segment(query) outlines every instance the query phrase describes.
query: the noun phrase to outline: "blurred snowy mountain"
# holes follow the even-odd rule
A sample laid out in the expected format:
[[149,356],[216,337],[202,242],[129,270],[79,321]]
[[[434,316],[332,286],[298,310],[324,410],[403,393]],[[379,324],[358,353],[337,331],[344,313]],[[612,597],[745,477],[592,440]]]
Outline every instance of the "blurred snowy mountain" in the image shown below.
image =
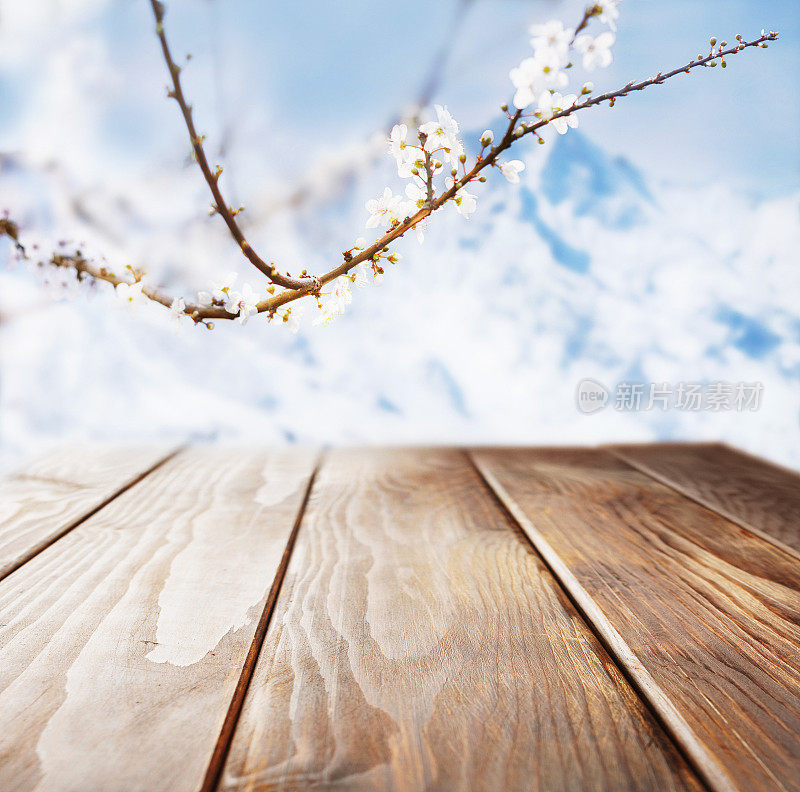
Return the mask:
[[[0,465],[8,465],[43,445],[72,437],[125,441],[190,437],[256,443],[586,443],[628,439],[721,439],[800,468],[797,439],[800,374],[800,320],[797,312],[800,193],[759,201],[718,183],[699,188],[657,183],[576,131],[521,152],[528,166],[521,185],[510,185],[495,171],[479,189],[479,209],[469,222],[448,208],[430,222],[424,246],[409,238],[399,245],[405,260],[388,272],[383,286],[357,291],[350,312],[329,327],[311,327],[309,317],[297,337],[262,321],[172,333],[169,318],[153,307],[132,319],[106,294],[47,305],[24,267],[0,275]],[[97,188],[77,192],[68,174],[5,162],[3,202],[41,234],[43,246],[69,231],[90,250],[101,251],[116,265],[147,262],[152,274],[175,290],[203,287],[210,276],[235,268],[253,284],[258,276],[240,265],[220,223],[202,216],[202,186],[194,170],[150,174],[118,201]],[[401,187],[388,159],[350,180],[329,202],[252,221],[256,244],[290,269],[324,270],[364,231],[364,202],[386,184]],[[618,382],[762,382],[765,393],[760,411],[605,411],[586,416],[575,408],[575,386],[588,376],[613,389]]]

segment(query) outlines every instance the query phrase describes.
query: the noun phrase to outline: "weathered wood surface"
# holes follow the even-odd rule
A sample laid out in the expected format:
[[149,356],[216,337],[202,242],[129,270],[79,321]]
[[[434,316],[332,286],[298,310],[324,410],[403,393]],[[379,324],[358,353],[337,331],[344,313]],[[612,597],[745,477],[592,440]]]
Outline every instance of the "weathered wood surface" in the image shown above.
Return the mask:
[[525,540],[514,529],[461,451],[353,451],[332,453],[322,467],[305,515],[235,735],[220,788],[227,791],[328,789],[369,790],[663,790],[700,788],[695,777]]
[[0,582],[0,787],[4,792],[35,790],[43,792],[179,792],[200,788],[240,682],[242,669],[283,555],[313,467],[314,455],[303,452],[258,453],[204,449],[178,455]]
[[795,554],[800,558],[800,478],[794,473],[721,444],[697,444],[617,445],[610,448],[613,452],[633,466],[753,532]]
[[800,556],[792,545],[797,531],[798,476],[723,447],[695,445],[577,449],[480,450],[470,456],[459,450],[335,451],[326,459],[311,490],[314,453],[190,449],[164,461],[165,450],[95,454],[66,450],[0,485],[0,667],[0,792],[185,792],[293,790],[691,790],[751,792],[800,790]]
[[95,446],[61,448],[33,462],[23,469],[0,482],[0,580],[51,543],[80,520],[100,507],[170,454],[170,449],[99,449]]
[[[602,451],[552,450],[477,451],[474,456],[478,466],[545,557],[551,557],[562,582],[585,607],[610,646],[617,642],[617,657],[640,682],[643,694],[665,715],[677,740],[698,751],[698,765],[710,756],[724,772],[714,777],[713,787],[742,790],[800,790],[800,567],[796,558]],[[751,488],[742,499],[755,504],[760,494]]]

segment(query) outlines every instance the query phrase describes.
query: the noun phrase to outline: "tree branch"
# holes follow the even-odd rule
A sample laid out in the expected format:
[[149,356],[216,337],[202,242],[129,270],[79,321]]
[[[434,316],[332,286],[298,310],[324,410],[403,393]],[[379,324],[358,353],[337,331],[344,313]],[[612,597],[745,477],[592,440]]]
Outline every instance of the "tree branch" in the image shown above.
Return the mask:
[[295,278],[279,273],[272,263],[266,263],[255,251],[247,241],[235,218],[236,211],[232,210],[225,201],[219,186],[219,179],[223,169],[219,165],[213,173],[210,168],[203,147],[203,138],[197,134],[193,119],[191,106],[186,102],[180,79],[181,69],[173,60],[164,29],[165,6],[158,0],[150,0],[156,22],[156,33],[159,39],[163,56],[169,71],[173,88],[167,92],[169,97],[175,99],[179,106],[188,131],[195,158],[214,199],[213,210],[222,217],[234,239],[241,249],[245,257],[260,271],[274,283],[283,287],[305,292],[314,291],[318,285],[314,278]]
[[[522,109],[508,115],[508,126],[501,140],[491,148],[486,156],[478,155],[475,165],[438,197],[432,197],[430,177],[427,181],[429,199],[416,213],[394,223],[382,237],[356,254],[347,251],[344,262],[318,278],[282,279],[286,283],[300,283],[298,288],[286,287],[284,291],[259,303],[257,311],[273,317],[278,309],[313,292],[317,294],[322,286],[349,272],[363,262],[378,263],[390,244],[454,198],[459,190],[477,178],[484,179],[480,174],[485,168],[497,165],[498,157],[526,134],[533,134],[556,118],[564,117],[607,101],[612,106],[617,99],[650,86],[663,84],[666,80],[701,66],[709,67],[749,47],[761,46],[778,39],[778,34],[772,31],[746,43],[738,35],[736,45],[726,49],[721,45],[714,52],[713,45],[709,55],[692,60],[683,66],[639,82],[629,82],[623,87],[560,110],[548,118],[526,124]],[[216,200],[224,205],[214,177],[210,173],[191,120],[191,112],[183,99],[175,66],[169,54],[163,34],[163,28],[159,28],[159,36],[172,74],[176,94],[189,130],[198,159]],[[130,282],[116,276],[105,268],[94,265],[77,253],[70,256],[54,254],[49,263],[56,267],[73,267],[81,278],[86,276],[108,282],[115,286]],[[206,322],[212,319],[234,319],[238,316],[219,306],[203,306],[189,303],[183,311],[197,322]],[[8,218],[0,218],[0,236],[10,236],[21,254],[25,256],[25,250],[20,241],[18,225]],[[169,308],[173,301],[157,289],[143,287],[143,295]],[[151,0],[158,20],[163,19],[163,8],[157,0]],[[255,255],[242,237],[243,249]],[[241,234],[232,216],[229,225]],[[268,275],[276,284],[283,285],[278,279]],[[589,8],[584,18],[584,22],[591,16]]]

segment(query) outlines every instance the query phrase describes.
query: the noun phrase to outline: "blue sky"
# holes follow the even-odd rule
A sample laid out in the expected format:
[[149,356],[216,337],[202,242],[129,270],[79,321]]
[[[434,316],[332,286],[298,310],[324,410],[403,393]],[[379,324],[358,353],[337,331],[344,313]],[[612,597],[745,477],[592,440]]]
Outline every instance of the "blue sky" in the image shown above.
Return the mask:
[[[169,3],[168,28],[176,53],[194,53],[185,77],[205,131],[215,135],[233,125],[237,150],[250,160],[258,147],[276,172],[299,169],[313,152],[364,138],[415,97],[432,57],[446,36],[455,35],[455,44],[436,100],[446,103],[467,128],[479,129],[497,116],[497,105],[510,97],[509,68],[527,54],[527,25],[554,16],[567,20],[578,18],[582,3],[503,0],[385,2],[364,0],[335,3],[305,0],[269,4],[255,0],[175,0]],[[650,174],[686,181],[725,180],[767,196],[800,186],[800,96],[793,81],[800,68],[797,2],[790,0],[763,3],[738,0],[671,0],[667,3],[623,0],[614,65],[596,81],[599,88],[610,88],[686,61],[707,45],[709,34],[732,41],[737,31],[750,38],[763,27],[779,29],[783,37],[767,51],[748,51],[730,60],[728,70],[705,70],[591,114],[583,123],[589,135],[615,153],[624,153]],[[96,105],[103,124],[102,148],[117,168],[134,167],[166,152],[182,131],[173,108],[163,102],[164,73],[146,0],[126,0],[97,6],[98,12],[85,14],[77,30],[96,35],[108,50],[119,79],[116,88],[104,96],[84,96],[88,106]],[[36,59],[0,73],[0,144],[12,148],[24,145],[13,125],[29,92],[44,76],[53,52],[36,52]],[[455,31],[454,18],[466,8],[464,23]]]
[[[242,120],[251,143],[260,136],[268,157],[270,136],[281,143],[287,166],[296,168],[314,146],[323,147],[367,135],[415,96],[433,54],[454,27],[454,16],[462,5],[452,0],[434,3],[409,0],[403,4],[362,0],[265,4],[256,0],[207,0],[201,3],[178,0],[169,4],[169,31],[177,51],[191,51],[196,57],[186,73],[202,117],[211,125],[235,118]],[[688,180],[729,180],[767,195],[800,186],[800,95],[792,83],[800,68],[797,3],[792,0],[779,0],[768,4],[738,0],[649,2],[623,1],[614,65],[597,80],[598,86],[610,88],[686,61],[706,46],[710,34],[732,41],[737,31],[750,38],[763,27],[779,29],[783,38],[767,51],[748,51],[730,60],[728,70],[707,70],[633,97],[611,110],[601,110],[585,120],[586,131],[613,151],[626,154],[649,173]],[[496,115],[497,105],[509,97],[508,69],[526,53],[528,23],[553,16],[569,19],[579,16],[581,4],[500,0],[474,0],[468,7],[436,99],[447,104],[465,124],[476,128]],[[113,3],[97,21],[129,76],[154,74],[144,63],[158,58],[146,2]],[[139,77],[136,96],[144,106],[116,104],[110,131],[128,148],[132,138],[145,146],[152,141],[153,102],[161,97],[160,85],[150,85],[152,102],[142,91]]]
[[[259,321],[172,336],[161,315],[132,320],[103,298],[47,305],[26,271],[0,272],[0,310],[19,317],[0,326],[0,457],[65,434],[120,440],[148,429],[153,437],[191,434],[265,442],[594,442],[662,438],[719,439],[800,467],[797,385],[800,368],[797,251],[800,247],[800,101],[793,81],[800,70],[796,2],[754,3],[623,0],[615,63],[593,80],[600,91],[680,65],[708,46],[708,37],[757,36],[762,27],[778,28],[783,38],[765,51],[749,50],[729,60],[728,69],[707,69],[581,116],[580,129],[553,145],[519,147],[528,166],[518,187],[495,176],[478,188],[478,212],[469,220],[446,211],[431,222],[422,248],[412,239],[398,245],[405,258],[380,288],[359,290],[348,313],[329,327],[304,327],[297,337]],[[176,56],[194,54],[183,75],[211,160],[225,163],[224,187],[231,202],[246,202],[245,222],[253,245],[293,271],[299,263],[321,273],[365,230],[364,201],[399,180],[387,157],[369,166],[346,190],[299,211],[274,212],[269,202],[302,177],[323,151],[338,161],[415,98],[433,56],[446,36],[456,40],[435,101],[447,104],[467,134],[498,126],[499,104],[512,96],[508,70],[529,53],[527,28],[534,21],[579,19],[581,4],[524,0],[474,0],[457,26],[458,0],[263,3],[255,0],[169,0],[168,31]],[[254,282],[220,223],[207,217],[208,192],[188,157],[187,135],[174,105],[165,99],[166,77],[147,0],[0,0],[0,153],[18,153],[24,167],[0,171],[0,206],[22,217],[26,234],[83,235],[116,265],[132,261],[175,292],[189,294],[231,268]],[[764,411],[750,414],[579,415],[574,406],[574,384],[587,375],[609,385],[635,375],[652,381],[761,381],[765,386]],[[99,230],[82,221],[70,200],[77,195],[102,223]]]

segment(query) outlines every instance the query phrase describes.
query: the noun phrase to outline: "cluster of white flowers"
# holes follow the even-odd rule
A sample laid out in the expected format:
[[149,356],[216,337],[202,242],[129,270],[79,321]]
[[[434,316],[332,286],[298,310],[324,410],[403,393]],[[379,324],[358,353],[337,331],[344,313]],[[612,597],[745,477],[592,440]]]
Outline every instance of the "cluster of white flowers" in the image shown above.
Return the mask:
[[[451,167],[445,182],[445,189],[450,189],[454,186],[458,167],[463,164],[465,153],[464,145],[459,138],[459,124],[443,105],[435,105],[436,119],[427,121],[417,127],[417,141],[408,139],[409,129],[405,123],[393,126],[388,143],[389,152],[395,160],[399,177],[411,180],[405,185],[404,194],[395,195],[388,186],[381,196],[366,203],[366,209],[370,216],[366,224],[368,228],[380,227],[387,229],[413,215],[435,196],[437,188],[433,178],[444,172],[445,164]],[[476,197],[461,188],[453,198],[458,213],[468,217],[476,208]],[[419,242],[423,241],[424,233],[418,224],[415,228]]]
[[330,290],[326,295],[324,300],[320,302],[320,310],[313,323],[314,325],[325,324],[329,323],[333,318],[344,313],[347,307],[352,301],[352,291],[350,278],[346,276],[340,276],[331,282],[330,286]]
[[[438,175],[444,174],[444,191],[455,191],[449,198],[461,215],[468,217],[477,209],[477,197],[458,184],[459,167],[465,175],[465,148],[459,137],[459,125],[445,106],[435,105],[436,118],[420,124],[416,131],[416,139],[409,139],[409,126],[403,123],[393,126],[388,142],[388,153],[394,158],[399,176],[409,180],[402,193],[396,194],[387,186],[381,195],[366,202],[365,207],[369,215],[365,226],[387,231],[431,204],[437,197]],[[607,66],[612,62],[611,47],[614,42],[614,33],[606,31],[595,37],[565,27],[561,21],[553,20],[530,28],[533,53],[509,73],[515,88],[514,104],[520,112],[535,103],[534,116],[541,121],[549,121],[560,135],[579,124],[575,114],[559,115],[578,104],[578,95],[560,93],[569,83],[567,71],[571,66],[570,51],[573,46],[582,56],[583,67],[588,70]],[[359,264],[354,277],[341,277],[335,281],[325,301],[320,303],[322,312],[316,323],[324,323],[343,312],[352,299],[351,282],[360,283],[366,278]],[[597,17],[615,31],[619,0],[607,0],[590,6],[581,29],[590,16]],[[505,162],[495,161],[504,177],[511,183],[518,183],[525,164],[520,159]],[[494,133],[487,129],[480,137],[481,153],[494,142]],[[414,227],[419,241],[423,241],[421,222]],[[581,91],[582,95],[593,90],[587,83]]]
[[[347,307],[352,301],[352,284],[362,289],[371,282],[379,286],[383,279],[383,269],[375,262],[370,263],[363,261],[356,265],[349,274],[340,276],[332,281],[321,294],[319,301],[319,312],[313,323],[314,325],[327,324],[336,317],[345,313]],[[365,249],[368,244],[364,237],[359,237],[350,252]],[[382,257],[392,263],[397,263],[401,257],[397,253]]]
[[[582,57],[582,67],[588,71],[606,67],[612,62],[611,48],[615,40],[614,32],[606,31],[595,37],[588,34],[577,35],[575,30],[567,28],[557,19],[544,24],[533,26],[530,30],[534,55],[522,61],[520,65],[511,70],[510,77],[516,90],[513,100],[516,109],[523,110],[536,103],[535,115],[541,119],[550,119],[555,114],[568,109],[577,103],[578,97],[574,94],[561,95],[560,91],[567,87],[569,80],[567,71],[571,66],[569,51],[572,46]],[[612,31],[616,29],[616,20],[619,15],[618,0],[606,0],[594,7],[600,21],[608,24]],[[552,124],[560,134],[564,134],[568,127],[577,127],[577,116],[571,115],[554,119]]]
[[258,313],[259,296],[248,283],[243,284],[241,291],[236,291],[233,287],[237,279],[237,274],[231,271],[221,281],[212,283],[210,292],[202,291],[198,293],[198,303],[202,306],[210,306],[216,303],[222,305],[226,311],[237,316],[237,321],[244,325],[250,317]]

